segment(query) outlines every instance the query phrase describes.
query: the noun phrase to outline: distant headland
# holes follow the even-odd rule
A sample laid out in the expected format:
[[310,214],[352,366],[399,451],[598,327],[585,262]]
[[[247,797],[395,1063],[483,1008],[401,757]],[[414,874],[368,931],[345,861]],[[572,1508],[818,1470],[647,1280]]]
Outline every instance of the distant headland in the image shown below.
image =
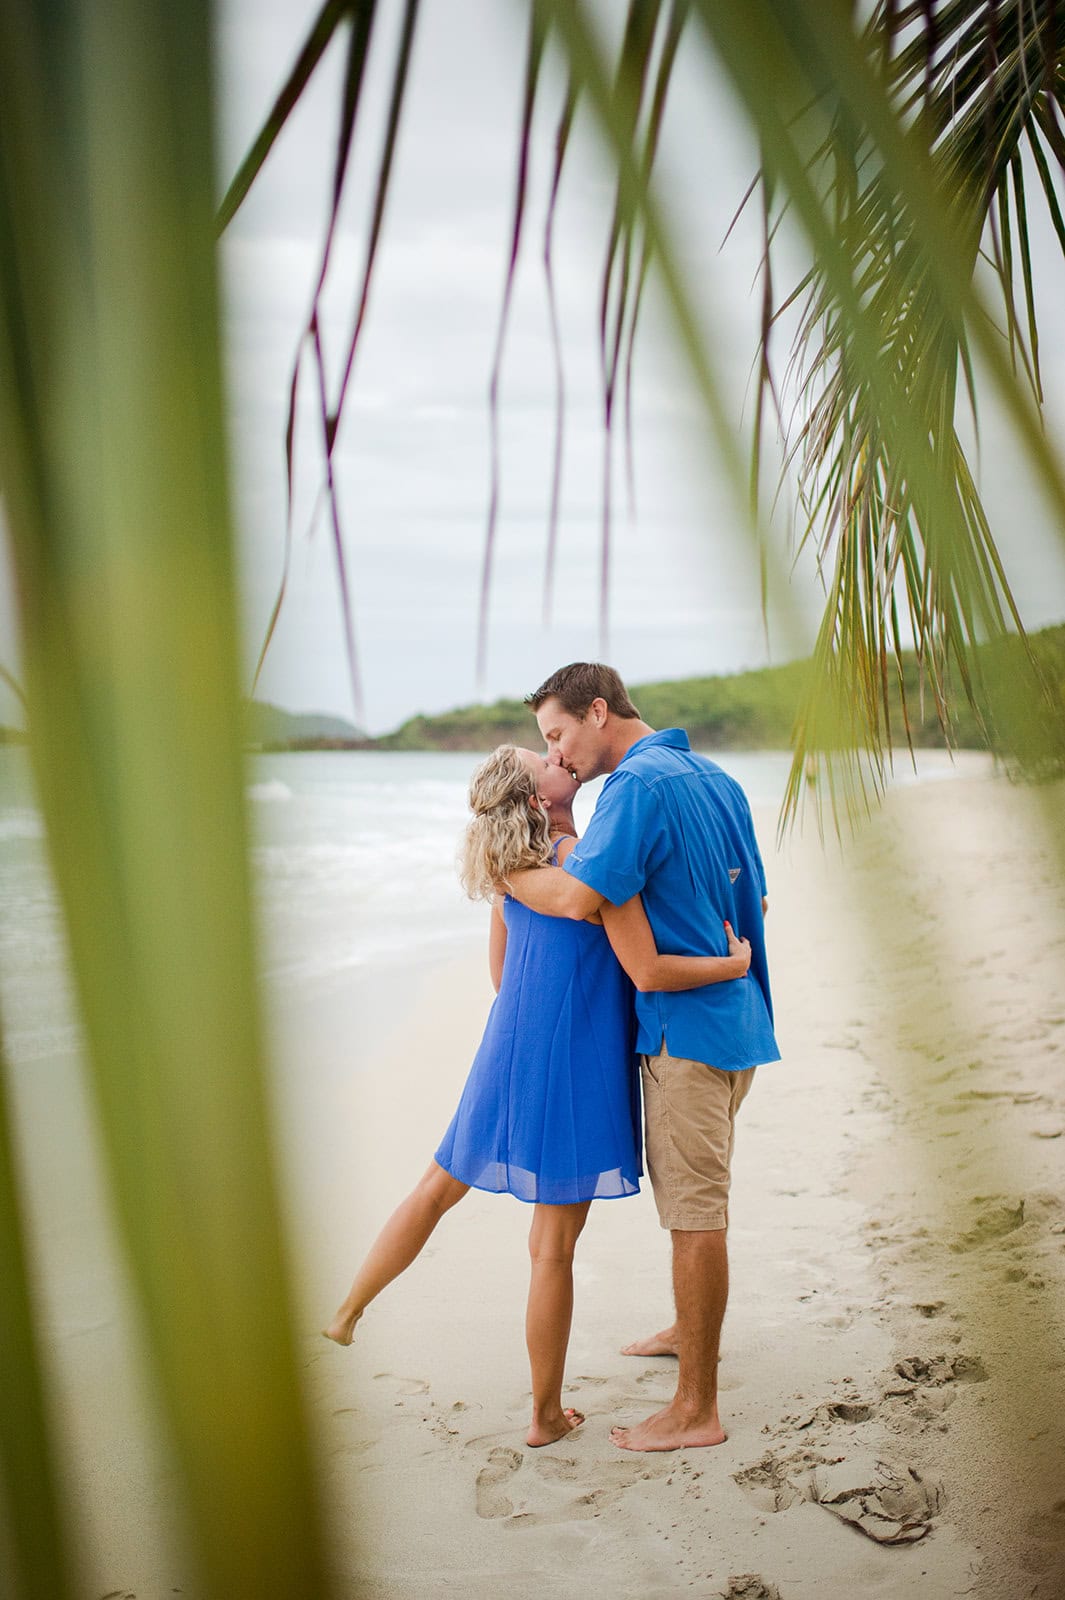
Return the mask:
[[[752,671],[630,686],[632,697],[645,721],[656,727],[683,726],[696,748],[715,750],[787,749],[811,669],[808,660]],[[534,743],[537,737],[531,711],[518,699],[500,699],[491,704],[469,705],[435,715],[416,715],[386,735],[371,737],[339,718],[289,712],[262,702],[246,703],[246,742],[250,748],[267,751],[336,750],[417,751],[486,751],[503,742]],[[962,696],[956,697],[948,742],[928,692],[922,695],[918,657],[912,651],[903,656],[901,685],[893,673],[889,686],[892,725],[899,741],[904,740],[903,696],[914,747],[998,748],[994,732],[985,729]],[[1029,635],[1029,644],[1059,705],[1065,698],[1065,627],[1064,623]],[[990,677],[997,671],[991,645],[984,666]]]

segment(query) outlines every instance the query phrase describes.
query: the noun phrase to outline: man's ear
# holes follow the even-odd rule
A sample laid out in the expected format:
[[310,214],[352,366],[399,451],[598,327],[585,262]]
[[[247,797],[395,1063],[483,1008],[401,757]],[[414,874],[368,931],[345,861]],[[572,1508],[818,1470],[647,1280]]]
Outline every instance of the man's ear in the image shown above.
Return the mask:
[[592,701],[590,708],[593,714],[593,719],[597,727],[604,726],[609,710],[607,703],[604,698],[598,697]]

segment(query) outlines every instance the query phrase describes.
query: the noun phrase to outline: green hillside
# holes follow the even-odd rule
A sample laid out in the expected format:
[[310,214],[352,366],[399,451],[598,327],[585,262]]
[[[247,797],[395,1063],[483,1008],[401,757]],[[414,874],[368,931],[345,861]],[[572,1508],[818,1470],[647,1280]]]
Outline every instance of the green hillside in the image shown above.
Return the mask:
[[[707,750],[788,749],[810,669],[808,661],[732,674],[636,685],[630,691],[642,717],[654,727],[685,727],[695,747]],[[341,719],[286,712],[254,701],[247,706],[249,743],[272,749],[336,748],[394,750],[486,751],[505,741],[536,746],[539,737],[531,711],[518,699],[501,699],[489,705],[470,705],[436,715],[413,716],[392,733],[372,740]],[[969,707],[960,684],[951,695],[955,710],[950,743],[957,748],[988,748],[1031,768],[1025,753],[1039,736],[1045,750],[1050,729],[1061,753],[1050,760],[1048,771],[1065,768],[1065,624],[1031,634],[1029,642],[1051,692],[1051,705],[1035,688],[1033,679],[1023,695],[1007,701],[998,697],[1001,688],[1018,682],[1010,664],[1025,647],[1015,638],[979,650],[976,665],[995,715],[996,727],[986,733]],[[947,741],[937,719],[932,695],[923,686],[916,656],[911,652],[903,657],[903,685],[912,741],[918,747],[944,747]],[[896,747],[905,747],[903,696],[893,671],[890,684],[891,726]]]
[[[695,747],[706,749],[787,749],[810,669],[808,661],[746,672],[632,686],[631,694],[643,718],[655,727],[681,726],[687,729]],[[439,715],[412,717],[396,731],[375,741],[376,749],[485,751],[502,742],[536,743],[537,735],[532,715],[520,700],[501,699],[489,705],[466,706]],[[1014,705],[1002,711],[999,728],[989,736],[981,729],[960,688],[953,697],[955,706],[951,743],[957,748],[992,748],[1008,755],[1023,742]],[[931,694],[922,690],[917,658],[911,651],[903,659],[903,680],[912,741],[919,747],[943,747],[947,742],[937,719]],[[1030,635],[1030,645],[1056,698],[1058,726],[1065,725],[1065,624]],[[980,651],[979,664],[994,704],[996,682],[1006,682],[1003,654],[1024,648],[1014,639]],[[893,675],[891,686],[891,721],[896,743],[905,743],[902,695]],[[1047,716],[1046,704],[1033,694],[1027,703],[1034,719]]]
[[[644,720],[656,727],[681,726],[687,730],[694,747],[706,749],[787,749],[809,670],[807,662],[728,675],[631,686],[631,695]],[[393,734],[377,740],[377,748],[405,749],[486,750],[502,742],[536,743],[538,736],[531,711],[518,700],[500,700],[491,705],[466,707],[438,715],[413,717]],[[943,745],[943,736],[930,706],[928,719],[915,733],[916,744]],[[974,722],[966,724],[955,742],[963,745],[983,743]],[[903,727],[898,707],[898,728]],[[916,667],[912,672],[916,691]]]

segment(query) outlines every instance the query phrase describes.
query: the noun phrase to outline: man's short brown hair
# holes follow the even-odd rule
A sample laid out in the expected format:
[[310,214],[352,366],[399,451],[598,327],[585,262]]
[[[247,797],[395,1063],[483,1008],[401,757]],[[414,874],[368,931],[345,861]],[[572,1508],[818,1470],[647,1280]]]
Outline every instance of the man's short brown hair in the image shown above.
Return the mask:
[[577,662],[556,670],[533,692],[525,697],[525,702],[535,713],[548,699],[557,698],[562,710],[582,720],[595,699],[602,698],[612,713],[624,719],[634,719],[640,717],[617,671],[611,667],[600,663]]

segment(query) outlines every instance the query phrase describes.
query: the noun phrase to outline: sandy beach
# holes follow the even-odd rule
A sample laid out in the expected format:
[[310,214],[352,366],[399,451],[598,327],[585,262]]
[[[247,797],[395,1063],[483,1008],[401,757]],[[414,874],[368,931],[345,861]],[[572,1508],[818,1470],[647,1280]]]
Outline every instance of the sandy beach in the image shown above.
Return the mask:
[[[410,971],[397,963],[327,997],[279,1007],[276,1093],[301,1315],[301,1352],[333,1521],[338,1594],[390,1600],[452,1594],[474,1600],[551,1596],[654,1600],[681,1594],[749,1600],[851,1596],[1053,1600],[1065,1589],[1065,872],[1038,817],[1047,814],[1065,839],[1065,790],[1014,788],[974,759],[961,777],[896,791],[854,845],[819,844],[814,828],[774,850],[774,814],[757,816],[770,882],[770,945],[782,1062],[762,1069],[740,1119],[730,1231],[732,1290],[720,1375],[727,1442],[716,1449],[650,1456],[616,1451],[608,1428],[654,1410],[672,1392],[673,1362],[621,1357],[618,1346],[669,1320],[668,1237],[660,1231],[650,1195],[594,1205],[579,1255],[567,1401],[588,1413],[580,1431],[543,1451],[524,1448],[529,1385],[522,1337],[529,1210],[510,1198],[473,1194],[444,1223],[419,1263],[368,1312],[349,1351],[318,1334],[378,1226],[422,1171],[453,1108],[492,997],[484,957],[467,949]],[[100,1196],[64,1215],[91,1177],[71,1130],[59,1156],[38,1166],[37,1201],[54,1216],[41,1273],[83,1531],[85,1596],[192,1594],[166,1515],[171,1469],[143,1432],[118,1273],[100,1242],[106,1212]],[[79,1272],[75,1310],[61,1275]]]

